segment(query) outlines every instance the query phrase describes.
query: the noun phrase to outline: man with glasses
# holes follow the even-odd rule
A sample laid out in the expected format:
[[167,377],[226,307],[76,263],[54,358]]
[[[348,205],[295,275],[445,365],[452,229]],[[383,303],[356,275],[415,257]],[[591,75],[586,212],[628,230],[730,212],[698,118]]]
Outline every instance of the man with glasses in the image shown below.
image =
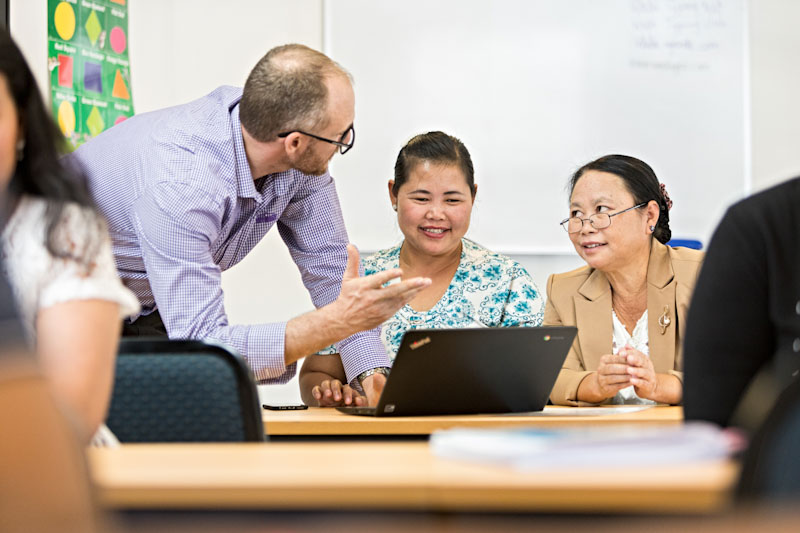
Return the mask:
[[[214,338],[235,347],[246,359],[260,382],[285,382],[294,375],[296,360],[337,342],[349,381],[359,380],[371,404],[377,403],[389,362],[375,329],[431,282],[417,278],[382,287],[400,273],[358,278],[358,253],[349,245],[334,184],[327,168],[335,152],[345,153],[354,146],[354,97],[349,74],[325,55],[301,45],[285,45],[269,51],[252,70],[243,89],[222,87],[194,102],[130,118],[77,149],[73,157],[87,172],[94,198],[108,221],[117,267],[126,285],[136,293],[144,311],[124,327],[124,335],[168,335],[172,338]],[[246,326],[229,324],[223,305],[220,273],[241,261],[275,224],[298,267],[317,310],[282,323]]]

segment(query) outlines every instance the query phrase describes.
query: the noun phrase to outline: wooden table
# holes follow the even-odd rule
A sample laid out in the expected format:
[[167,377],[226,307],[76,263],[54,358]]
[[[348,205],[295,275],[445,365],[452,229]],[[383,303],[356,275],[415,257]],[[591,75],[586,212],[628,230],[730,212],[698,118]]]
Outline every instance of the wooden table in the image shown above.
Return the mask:
[[[576,425],[601,425],[627,423],[658,425],[680,424],[683,420],[682,407],[670,406],[658,406],[636,412],[608,415],[592,415],[592,407],[573,408],[548,406],[543,413],[515,414],[434,416],[416,417],[370,417],[347,415],[330,408],[313,408],[297,411],[275,411],[263,410],[263,420],[266,434],[272,436],[324,436],[347,435],[373,436],[386,435],[429,435],[435,430],[459,427],[484,427],[494,428],[527,426],[548,427],[562,427]],[[583,416],[569,415],[558,416],[564,412],[587,413]]]
[[89,449],[88,454],[91,474],[97,484],[100,501],[113,509],[166,509],[371,510],[530,512],[687,513],[718,511],[725,506],[737,474],[737,465],[727,461],[667,467],[520,472],[510,468],[449,460],[434,456],[426,442],[310,442],[304,443],[192,444],[128,444],[115,449]]

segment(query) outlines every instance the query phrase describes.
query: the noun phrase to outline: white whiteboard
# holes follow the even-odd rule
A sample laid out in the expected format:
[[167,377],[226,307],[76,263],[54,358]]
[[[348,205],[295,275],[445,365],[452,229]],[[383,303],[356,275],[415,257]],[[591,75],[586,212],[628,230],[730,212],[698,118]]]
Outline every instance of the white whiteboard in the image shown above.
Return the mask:
[[670,216],[674,238],[698,238],[706,242],[727,205],[745,194],[749,186],[749,134],[746,0],[337,0],[324,3],[324,50],[355,76],[357,146],[345,156],[337,156],[332,164],[351,240],[365,250],[376,250],[393,244],[401,238],[385,192],[399,148],[414,134],[439,128],[462,139],[472,154],[479,189],[469,236],[492,249],[507,253],[570,253],[572,248],[558,223],[567,213],[566,183],[572,172],[584,163],[607,153],[624,153],[647,161],[666,185],[675,204]]

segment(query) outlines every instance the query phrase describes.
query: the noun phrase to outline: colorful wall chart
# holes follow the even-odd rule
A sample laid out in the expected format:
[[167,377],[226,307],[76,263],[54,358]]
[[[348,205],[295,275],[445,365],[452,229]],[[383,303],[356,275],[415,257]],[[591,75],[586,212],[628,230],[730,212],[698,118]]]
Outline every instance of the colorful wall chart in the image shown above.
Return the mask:
[[48,64],[50,79],[52,109],[59,127],[73,149],[112,126],[134,115],[130,84],[130,65],[128,51],[128,13],[127,0],[48,0]]

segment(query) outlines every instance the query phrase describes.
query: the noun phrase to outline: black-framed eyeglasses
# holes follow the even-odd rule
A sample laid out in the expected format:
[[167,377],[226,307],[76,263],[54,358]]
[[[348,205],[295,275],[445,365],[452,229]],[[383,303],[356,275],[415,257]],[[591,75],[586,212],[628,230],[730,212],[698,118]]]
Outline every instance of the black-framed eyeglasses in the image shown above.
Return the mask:
[[560,224],[568,234],[578,233],[582,231],[584,223],[588,221],[594,229],[603,229],[611,226],[611,217],[619,215],[628,211],[646,206],[650,202],[643,202],[639,204],[615,213],[595,213],[584,219],[577,217],[572,217],[562,220]]
[[340,154],[345,154],[354,146],[355,134],[354,125],[351,124],[347,131],[343,133],[339,140],[335,140],[329,139],[310,133],[300,130],[293,130],[277,134],[277,138],[284,138],[293,133],[299,133],[324,142],[332,144],[337,146]]

